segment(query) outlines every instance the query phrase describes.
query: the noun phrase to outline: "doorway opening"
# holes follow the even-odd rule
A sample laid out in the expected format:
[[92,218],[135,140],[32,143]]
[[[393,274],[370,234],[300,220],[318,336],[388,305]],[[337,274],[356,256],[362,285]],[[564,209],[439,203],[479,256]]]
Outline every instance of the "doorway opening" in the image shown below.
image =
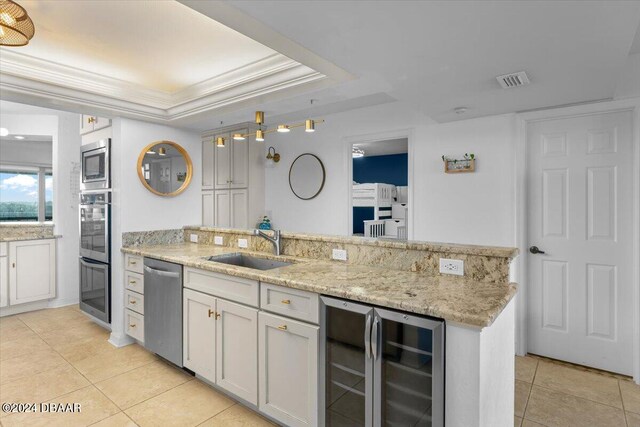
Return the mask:
[[408,177],[408,138],[403,138],[357,143],[351,145],[352,163],[352,179],[351,204],[352,216],[351,235],[368,237],[406,240],[409,235],[408,224]]

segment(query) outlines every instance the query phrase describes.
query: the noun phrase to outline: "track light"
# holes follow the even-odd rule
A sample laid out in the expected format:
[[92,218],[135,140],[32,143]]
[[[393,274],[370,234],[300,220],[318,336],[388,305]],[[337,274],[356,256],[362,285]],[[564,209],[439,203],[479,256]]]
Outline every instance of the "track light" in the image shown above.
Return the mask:
[[160,147],[158,151],[158,154],[161,156],[165,156],[166,154],[166,148],[164,147]]
[[255,114],[255,123],[259,125],[262,125],[264,122],[264,112],[262,111],[256,111]]
[[246,139],[244,135],[238,133],[234,133],[236,134],[233,134],[233,140],[239,141],[240,140],[244,140]]
[[315,121],[310,119],[307,119],[305,122],[305,132],[315,132]]
[[264,132],[263,130],[257,130],[256,133],[255,140],[259,142],[263,142],[265,141]]
[[218,148],[222,148],[225,147],[225,139],[222,137],[217,137],[216,140],[216,145]]
[[288,125],[282,124],[277,126],[277,132],[282,133],[290,132],[290,129]]

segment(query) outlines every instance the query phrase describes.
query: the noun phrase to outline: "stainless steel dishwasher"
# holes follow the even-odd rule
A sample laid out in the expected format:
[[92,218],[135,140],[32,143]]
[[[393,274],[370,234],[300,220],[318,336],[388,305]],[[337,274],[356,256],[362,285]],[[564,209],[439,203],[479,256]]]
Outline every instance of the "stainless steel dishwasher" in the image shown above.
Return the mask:
[[182,299],[182,265],[171,263],[148,258],[144,258],[144,347],[178,366],[183,367],[182,336],[183,332]]

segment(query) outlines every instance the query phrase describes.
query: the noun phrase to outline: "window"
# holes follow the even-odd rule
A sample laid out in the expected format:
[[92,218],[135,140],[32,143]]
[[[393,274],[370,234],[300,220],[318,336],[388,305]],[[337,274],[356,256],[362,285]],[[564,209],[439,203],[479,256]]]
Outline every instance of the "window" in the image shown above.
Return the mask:
[[50,170],[43,168],[15,168],[0,168],[0,222],[10,222],[23,221],[40,222],[53,220],[53,176]]

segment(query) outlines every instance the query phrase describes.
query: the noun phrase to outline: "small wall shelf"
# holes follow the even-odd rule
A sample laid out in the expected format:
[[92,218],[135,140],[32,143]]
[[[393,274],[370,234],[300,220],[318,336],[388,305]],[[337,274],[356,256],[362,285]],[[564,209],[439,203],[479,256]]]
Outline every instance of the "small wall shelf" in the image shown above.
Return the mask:
[[475,158],[472,154],[471,157],[465,155],[465,158],[461,159],[451,159],[443,156],[444,168],[444,173],[468,173],[475,172]]

